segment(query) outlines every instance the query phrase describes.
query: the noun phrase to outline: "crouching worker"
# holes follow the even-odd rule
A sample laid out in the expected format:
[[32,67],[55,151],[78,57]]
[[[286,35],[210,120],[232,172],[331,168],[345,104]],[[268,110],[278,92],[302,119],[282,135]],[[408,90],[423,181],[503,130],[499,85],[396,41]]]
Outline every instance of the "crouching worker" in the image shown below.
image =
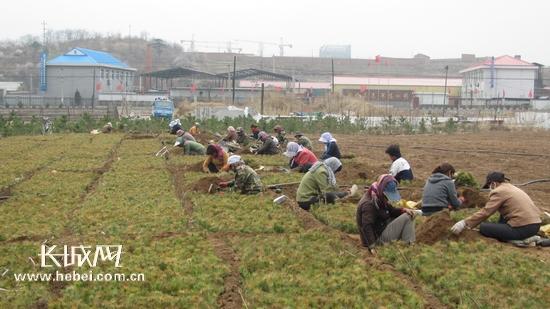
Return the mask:
[[184,140],[183,142],[177,141],[176,142],[174,146],[184,147],[183,148],[185,156],[186,155],[203,155],[206,153],[206,149],[203,145],[199,143],[194,141]]
[[412,171],[411,167],[407,160],[406,160],[401,156],[400,147],[396,144],[392,144],[386,149],[385,153],[389,156],[392,161],[392,164],[390,168],[389,174],[395,177],[399,184],[403,180],[412,181],[414,177]]
[[262,184],[260,178],[256,172],[250,167],[245,164],[242,160],[240,156],[236,155],[229,156],[228,163],[231,172],[232,170],[235,174],[235,180],[228,182],[223,182],[219,183],[219,188],[225,188],[229,187],[236,188],[242,194],[247,194],[251,195],[260,193],[262,190]]
[[197,122],[195,122],[193,126],[189,129],[189,133],[194,136],[196,136],[200,134],[201,133],[200,130],[200,124]]
[[306,173],[318,160],[314,153],[300,145],[295,142],[289,142],[287,145],[286,152],[282,153],[286,156],[291,159],[289,165],[291,170],[296,171],[303,173]]
[[236,141],[239,145],[244,146],[248,146],[250,142],[250,137],[246,135],[246,134],[243,128],[242,127],[238,127],[236,130],[237,134],[237,138]]
[[335,203],[337,198],[343,198],[349,195],[354,195],[357,191],[357,186],[355,185],[349,190],[345,192],[340,192],[336,182],[335,174],[342,170],[342,164],[339,159],[333,157],[323,161],[319,161],[313,165],[307,173],[303,177],[299,185],[296,197],[298,204],[304,210],[309,211],[311,205],[316,204],[322,201],[331,204]]
[[[450,230],[455,234],[459,234],[466,228],[473,228],[480,224],[480,233],[485,236],[503,241],[523,240],[537,234],[541,224],[539,209],[535,205],[531,199],[525,192],[506,181],[509,181],[502,172],[492,172],[487,175],[485,184],[483,188],[490,188],[489,200],[483,208],[471,216],[456,223]],[[499,223],[494,223],[482,222],[497,211],[500,213],[500,218]]]
[[452,179],[453,179],[455,172],[454,166],[448,163],[443,163],[438,166],[432,171],[432,175],[427,180],[423,190],[422,201],[422,211],[424,215],[430,215],[441,210],[449,208],[456,210],[461,206],[464,201],[464,197],[458,197],[455,185]]
[[170,134],[175,134],[179,131],[177,130],[181,130],[182,128],[180,119],[175,119],[171,121],[170,122],[169,124]]
[[271,155],[279,153],[278,144],[279,143],[274,140],[274,138],[263,131],[261,131],[258,136],[259,136],[259,140],[263,143],[262,144],[255,152],[255,154],[266,155]]
[[108,122],[108,123],[104,125],[101,131],[101,132],[106,134],[108,133],[112,133],[113,129],[112,123],[110,122]]
[[392,176],[388,174],[380,175],[378,180],[371,185],[368,190],[359,201],[356,214],[356,221],[359,229],[361,241],[363,246],[368,248],[371,253],[375,253],[374,249],[376,245],[382,244],[397,240],[401,240],[410,244],[415,242],[415,236],[414,217],[422,214],[421,210],[414,210],[406,208],[396,208],[390,204],[401,199],[399,192],[397,190],[397,180]]
[[221,146],[214,144],[209,144],[206,149],[206,153],[207,157],[203,164],[203,172],[208,173],[217,173],[223,171],[229,171],[228,158],[228,154],[223,150]]
[[320,158],[321,160],[325,160],[332,157],[335,157],[339,159],[341,158],[341,154],[339,148],[337,144],[337,140],[332,137],[331,133],[327,132],[324,132],[319,139],[319,142],[323,143],[325,148],[325,150],[321,156]]
[[313,150],[312,148],[312,144],[309,138],[304,135],[300,132],[296,132],[295,135],[296,143],[297,143],[305,148],[306,148],[309,150]]
[[176,141],[180,141],[180,142],[182,145],[184,141],[192,141],[196,142],[195,138],[188,132],[186,132],[182,129],[181,129],[176,132],[176,136],[177,135]]

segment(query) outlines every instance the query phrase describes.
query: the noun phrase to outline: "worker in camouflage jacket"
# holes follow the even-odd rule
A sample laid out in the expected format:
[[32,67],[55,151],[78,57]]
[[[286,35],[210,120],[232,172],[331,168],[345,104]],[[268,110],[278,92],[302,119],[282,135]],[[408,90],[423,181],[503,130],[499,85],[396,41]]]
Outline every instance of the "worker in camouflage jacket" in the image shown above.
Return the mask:
[[236,141],[239,145],[244,146],[248,146],[250,143],[250,137],[247,135],[242,127],[238,127],[236,130],[237,134],[237,138]]
[[309,138],[303,135],[304,134],[300,132],[296,132],[295,135],[296,143],[311,151],[313,150],[312,148],[312,144]]
[[242,194],[259,194],[262,190],[262,184],[260,178],[256,172],[252,168],[248,166],[244,163],[239,155],[233,155],[229,157],[228,162],[231,171],[235,172],[235,180],[227,182],[222,182],[218,184],[220,188],[225,188],[229,187],[233,188],[238,191]]
[[281,145],[284,147],[288,141],[286,138],[286,133],[283,127],[279,125],[277,125],[274,127],[274,131],[276,134],[276,136],[275,136],[278,141],[279,145]]

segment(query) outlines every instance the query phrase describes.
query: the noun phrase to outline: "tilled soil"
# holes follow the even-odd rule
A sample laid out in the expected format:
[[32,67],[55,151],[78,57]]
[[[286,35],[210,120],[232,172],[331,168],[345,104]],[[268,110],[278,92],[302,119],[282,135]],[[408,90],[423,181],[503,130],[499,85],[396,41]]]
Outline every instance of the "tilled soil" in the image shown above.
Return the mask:
[[227,181],[215,176],[211,176],[213,177],[206,177],[199,180],[192,185],[192,189],[197,192],[206,193],[215,193],[219,186],[218,185],[220,182]]
[[429,216],[426,221],[416,226],[416,239],[417,243],[431,245],[443,240],[468,241],[475,241],[484,238],[477,231],[465,229],[461,234],[455,235],[450,232],[450,228],[456,223],[451,219],[449,210],[444,210]]
[[[506,176],[512,179],[512,183],[522,183],[529,180],[546,178],[550,177],[550,165],[547,164],[549,158],[542,155],[550,153],[550,133],[542,131],[534,131],[489,132],[445,134],[393,135],[336,135],[341,152],[357,154],[355,160],[360,159],[360,162],[376,168],[375,173],[386,172],[391,162],[384,152],[385,148],[390,144],[396,143],[400,145],[403,157],[409,161],[416,179],[424,181],[428,178],[434,168],[443,162],[449,162],[458,170],[470,171],[479,183],[483,183],[488,172],[495,170],[504,172]],[[521,189],[528,193],[538,207],[550,212],[550,187],[548,183],[542,183],[521,187]],[[370,180],[378,176],[368,175]],[[320,149],[319,145],[313,146]]]
[[201,133],[195,136],[196,141],[204,145],[208,145],[210,142],[211,141],[218,141],[220,138],[213,134],[209,132],[201,132]]
[[463,188],[459,189],[459,195],[463,195],[465,199],[465,201],[461,206],[461,208],[480,208],[484,207],[488,200],[488,195],[487,193],[483,193],[476,189],[470,188]]

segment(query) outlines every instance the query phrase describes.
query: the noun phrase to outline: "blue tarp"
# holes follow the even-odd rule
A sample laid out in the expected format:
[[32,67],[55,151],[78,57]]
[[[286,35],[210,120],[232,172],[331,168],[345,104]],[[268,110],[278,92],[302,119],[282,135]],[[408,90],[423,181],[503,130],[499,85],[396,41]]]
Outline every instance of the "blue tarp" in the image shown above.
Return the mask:
[[121,61],[110,54],[105,52],[82,48],[77,47],[65,54],[57,57],[47,62],[47,65],[104,65],[112,67],[123,68],[130,68],[127,64]]

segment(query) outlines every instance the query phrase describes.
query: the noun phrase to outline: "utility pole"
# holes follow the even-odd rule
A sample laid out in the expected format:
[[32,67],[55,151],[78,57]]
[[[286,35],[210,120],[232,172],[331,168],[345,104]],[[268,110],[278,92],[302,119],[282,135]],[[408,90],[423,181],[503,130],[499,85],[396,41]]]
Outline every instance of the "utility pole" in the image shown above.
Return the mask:
[[264,115],[264,83],[262,83],[261,86],[261,115]]
[[334,59],[331,59],[332,69],[332,93],[333,95],[335,90],[334,79],[335,81],[334,76]]
[[235,84],[236,66],[236,61],[237,57],[235,55],[234,58],[233,66],[232,83],[232,105],[236,104],[235,103]]
[[444,115],[447,107],[446,105],[447,89],[447,82],[449,66],[447,66],[449,65],[445,66],[445,72],[446,70],[445,76],[444,93],[443,103],[444,113]]

